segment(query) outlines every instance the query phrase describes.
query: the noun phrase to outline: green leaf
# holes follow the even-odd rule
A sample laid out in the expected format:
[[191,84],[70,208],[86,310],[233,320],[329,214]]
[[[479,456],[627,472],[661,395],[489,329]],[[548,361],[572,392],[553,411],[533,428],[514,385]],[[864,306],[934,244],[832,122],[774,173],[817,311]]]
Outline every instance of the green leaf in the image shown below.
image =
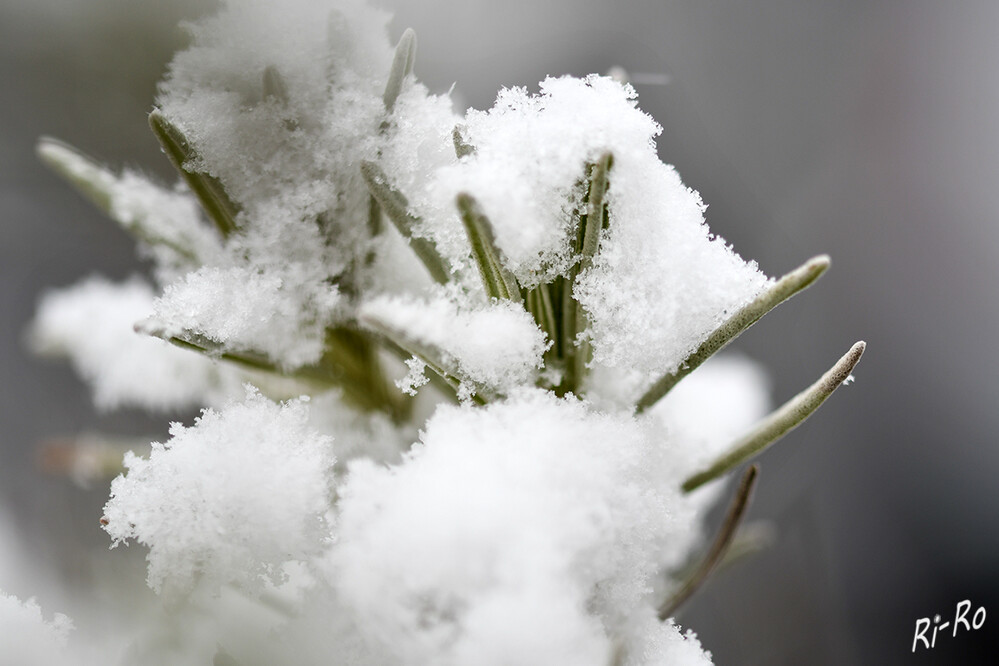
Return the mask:
[[475,260],[487,294],[493,298],[504,299],[518,302],[522,301],[519,285],[515,277],[505,266],[505,259],[501,251],[496,245],[492,226],[472,196],[466,193],[457,194],[456,202],[472,251],[472,255]]
[[185,135],[178,128],[165,118],[159,110],[154,110],[149,116],[149,124],[168,158],[184,179],[201,204],[211,220],[215,223],[224,238],[238,229],[236,219],[240,211],[239,206],[230,199],[220,181],[214,177],[204,173],[189,170],[185,165],[197,156]]
[[261,352],[250,350],[231,350],[224,345],[192,331],[173,334],[147,321],[136,326],[136,331],[160,338],[176,346],[237,365],[247,370],[298,380],[319,390],[327,390],[331,387],[341,388],[346,401],[363,410],[384,412],[397,423],[408,418],[412,403],[408,398],[389,388],[378,358],[377,348],[366,332],[345,327],[328,328],[322,357],[314,364],[293,368],[283,368]]
[[36,149],[42,161],[70,184],[82,195],[137,239],[150,245],[167,247],[182,259],[194,265],[198,264],[197,248],[191,247],[191,243],[184,243],[184,238],[167,238],[143,217],[138,215],[123,216],[114,208],[115,190],[120,181],[118,176],[71,146],[49,137],[41,137]]
[[776,307],[815,282],[829,268],[830,260],[825,254],[813,258],[798,268],[782,277],[766,291],[727,320],[717,329],[673,372],[667,374],[655,382],[636,403],[636,411],[640,413],[653,405],[670,391],[676,384]]
[[676,592],[658,608],[659,621],[664,621],[673,616],[677,609],[696,592],[707,579],[715,568],[724,558],[743,519],[748,508],[750,498],[758,476],[758,467],[754,465],[749,467],[743,476],[730,504],[720,530],[701,563],[691,574]]
[[386,112],[391,112],[398,97],[401,92],[404,79],[414,71],[417,42],[415,32],[410,28],[405,30],[396,47],[389,75],[383,97]]
[[576,250],[580,256],[579,262],[571,268],[562,290],[561,329],[561,340],[559,348],[564,359],[566,371],[563,383],[559,388],[559,393],[578,390],[586,373],[592,353],[589,342],[578,335],[587,329],[586,317],[572,293],[577,276],[581,271],[590,267],[599,247],[600,234],[607,216],[604,198],[609,184],[608,173],[613,163],[612,153],[604,152],[595,164],[588,165],[587,192],[584,201],[585,211],[580,215]]
[[70,145],[49,137],[41,137],[36,147],[37,154],[43,163],[68,182],[82,195],[108,216],[112,215],[113,189],[118,181],[118,177]]
[[689,492],[723,475],[743,462],[757,455],[802,423],[818,409],[830,395],[846,381],[859,361],[866,347],[863,341],[856,343],[838,362],[817,381],[759,422],[747,433],[731,445],[729,449],[704,470],[688,478],[682,485],[683,492]]
[[451,278],[445,262],[432,242],[414,235],[415,228],[420,224],[420,220],[409,213],[406,197],[390,186],[386,175],[374,162],[362,161],[361,172],[371,194],[404,238],[408,240],[412,249],[425,266],[433,279],[441,284],[446,284]]
[[[539,327],[553,343],[557,340],[558,334],[557,321],[553,306],[553,301],[550,284],[540,284],[526,292],[525,299],[525,305],[534,318]],[[552,351],[558,354],[553,344]]]

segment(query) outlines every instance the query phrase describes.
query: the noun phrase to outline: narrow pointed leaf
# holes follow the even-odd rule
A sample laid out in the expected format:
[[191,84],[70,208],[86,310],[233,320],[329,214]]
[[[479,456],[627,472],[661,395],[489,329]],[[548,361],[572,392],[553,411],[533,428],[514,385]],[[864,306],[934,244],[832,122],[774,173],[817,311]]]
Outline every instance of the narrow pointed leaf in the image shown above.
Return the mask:
[[689,492],[723,475],[743,462],[757,455],[803,422],[816,411],[833,392],[846,381],[863,354],[866,344],[862,341],[856,343],[839,361],[816,382],[763,419],[704,470],[688,478],[682,486],[683,492]]
[[118,180],[117,176],[71,146],[58,140],[48,137],[41,137],[36,147],[37,154],[43,163],[68,182],[82,195],[107,215],[112,215],[112,189]]
[[154,110],[149,117],[149,123],[168,158],[182,176],[210,218],[216,225],[224,237],[236,231],[237,227],[236,219],[240,209],[229,197],[219,180],[207,174],[188,170],[184,165],[194,157],[194,152],[189,142],[180,130],[163,116],[160,111]]
[[586,218],[583,224],[582,244],[580,248],[581,257],[579,267],[580,272],[589,267],[598,249],[600,234],[603,224],[605,212],[605,197],[609,183],[608,178],[608,173],[613,163],[613,156],[609,152],[603,154],[598,161],[591,169],[588,188]]
[[398,423],[407,418],[411,405],[408,399],[386,387],[386,380],[378,362],[376,347],[362,331],[338,328],[328,329],[324,354],[315,364],[292,368],[283,368],[261,352],[249,350],[232,350],[217,342],[195,332],[187,331],[176,335],[169,333],[154,321],[148,320],[135,325],[137,332],[160,338],[178,347],[194,351],[211,358],[228,362],[250,371],[294,379],[325,389],[336,387],[342,389],[344,398],[353,405],[367,411],[382,411]]
[[653,405],[670,391],[676,384],[776,307],[815,282],[830,266],[830,258],[824,254],[811,259],[800,267],[782,277],[760,296],[737,312],[712,333],[675,371],[664,376],[655,382],[637,402],[636,411],[640,413]]
[[401,37],[396,47],[390,71],[383,98],[386,111],[391,112],[400,93],[405,77],[411,74],[414,68],[417,43],[415,32],[411,28],[407,28]]
[[731,544],[738,528],[744,517],[749,505],[749,501],[758,476],[758,467],[754,465],[748,468],[743,476],[730,504],[720,530],[701,563],[674,594],[659,607],[658,612],[659,621],[664,621],[673,616],[677,609],[695,593],[707,579],[715,568],[723,559]]
[[566,372],[560,392],[576,391],[585,376],[592,351],[588,340],[577,338],[587,327],[586,317],[572,293],[576,278],[581,271],[590,267],[599,247],[599,240],[605,217],[604,199],[609,184],[608,174],[613,162],[612,153],[603,153],[596,164],[588,165],[585,211],[580,215],[576,249],[580,256],[579,263],[571,269],[562,293],[561,328],[561,339],[560,349],[566,364]]
[[[381,318],[369,313],[362,312],[358,319],[361,324],[381,336],[408,356],[413,356],[419,359],[443,381],[456,395],[462,382],[457,364],[445,352],[435,345],[418,340],[404,331]],[[479,394],[473,394],[471,399],[478,404],[486,404],[486,398]]]
[[433,279],[441,284],[446,284],[451,278],[445,262],[432,242],[414,235],[414,229],[421,221],[409,213],[406,197],[390,186],[386,174],[373,162],[364,161],[361,165],[361,172],[371,194],[389,219],[409,242],[412,249],[425,266]]
[[487,294],[491,297],[521,302],[520,288],[515,277],[505,266],[505,259],[501,251],[496,245],[492,224],[482,212],[474,198],[465,192],[457,196],[456,202],[472,249],[472,255],[475,260]]
[[[526,292],[525,303],[529,312],[531,313],[539,327],[554,344],[558,335],[556,318],[553,306],[550,285],[542,283]],[[554,345],[552,351],[556,351]]]
[[136,238],[150,245],[163,246],[172,250],[177,256],[194,264],[198,263],[196,249],[182,237],[167,238],[160,229],[154,227],[137,211],[133,209],[126,216],[115,210],[116,186],[121,182],[119,177],[71,146],[52,138],[41,137],[36,149],[42,161],[70,184],[82,195]]

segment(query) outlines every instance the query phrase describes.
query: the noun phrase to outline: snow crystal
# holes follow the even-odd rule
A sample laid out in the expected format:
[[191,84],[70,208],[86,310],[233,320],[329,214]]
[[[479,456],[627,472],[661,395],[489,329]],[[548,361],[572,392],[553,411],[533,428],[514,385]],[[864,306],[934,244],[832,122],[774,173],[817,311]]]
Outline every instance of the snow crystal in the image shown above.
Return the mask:
[[68,635],[73,627],[72,621],[65,615],[56,613],[50,623],[44,620],[40,608],[33,598],[24,602],[0,590],[0,663],[22,666],[49,666],[66,662],[64,650]]
[[[341,491],[339,541],[334,557],[337,584],[367,630],[409,652],[418,664],[426,650],[451,649],[489,661],[486,647],[523,643],[572,658],[545,663],[588,663],[606,653],[606,641],[585,609],[594,609],[613,627],[642,605],[661,561],[680,557],[670,553],[675,537],[689,530],[691,516],[678,500],[677,485],[662,482],[669,465],[670,447],[631,415],[597,414],[575,399],[561,400],[540,391],[529,391],[481,409],[442,407],[429,421],[419,443],[400,466],[386,469],[361,460],[353,462]],[[534,615],[541,606],[558,616],[559,634],[552,634],[553,625]],[[585,660],[575,649],[578,645],[588,646]],[[538,621],[520,623],[516,618],[529,616]]]
[[406,394],[413,396],[417,395],[417,390],[422,386],[426,385],[430,381],[426,373],[427,367],[426,363],[416,357],[412,357],[405,362],[409,370],[406,376],[402,379],[395,382],[395,385]]
[[73,287],[49,293],[43,297],[30,330],[30,341],[37,352],[68,356],[79,374],[91,384],[95,402],[99,408],[111,409],[123,406],[136,406],[157,410],[174,409],[213,402],[239,388],[238,380],[233,372],[196,353],[180,349],[164,341],[134,332],[134,325],[152,311],[154,299],[152,288],[138,277],[117,285],[98,277],[92,277]]
[[308,408],[303,400],[277,404],[250,390],[243,402],[231,403],[220,411],[205,410],[192,428],[173,423],[169,442],[153,444],[148,460],[126,454],[127,474],[114,479],[105,512],[105,528],[117,544],[132,538],[150,547],[148,581],[152,589],[187,589],[200,579],[210,586],[236,581],[252,589],[260,586],[262,578],[279,579],[284,563],[307,558],[320,551],[329,535],[325,517],[331,497],[332,441],[308,425]]

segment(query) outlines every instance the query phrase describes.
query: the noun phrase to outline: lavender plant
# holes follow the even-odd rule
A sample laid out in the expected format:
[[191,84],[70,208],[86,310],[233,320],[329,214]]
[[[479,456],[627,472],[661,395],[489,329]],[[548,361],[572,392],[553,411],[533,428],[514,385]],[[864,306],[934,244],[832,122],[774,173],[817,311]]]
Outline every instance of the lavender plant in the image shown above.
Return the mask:
[[[814,384],[767,416],[763,372],[742,357],[717,353],[774,307],[812,284],[830,265],[820,256],[771,281],[705,227],[702,202],[655,153],[659,124],[637,108],[635,89],[610,77],[547,78],[536,95],[519,88],[501,90],[492,109],[457,115],[447,95],[433,95],[413,77],[417,37],[407,30],[393,50],[387,39],[387,16],[358,0],[280,3],[227,0],[217,15],[191,25],[192,46],[174,57],[149,124],[180,177],[177,185],[162,186],[133,171],[113,172],[57,140],[40,140],[41,158],[134,236],[153,267],[151,278],[115,284],[96,278],[44,297],[31,333],[39,351],[67,355],[91,386],[99,407],[138,406],[158,411],[205,407],[192,426],[178,425],[144,457],[127,454],[101,521],[115,545],[135,540],[148,548],[148,584],[163,600],[160,620],[138,632],[93,640],[91,653],[69,644],[60,658],[72,664],[99,650],[141,664],[709,664],[711,655],[670,619],[727,554],[757,478],[756,465],[743,472],[719,534],[706,540],[702,518],[725,490],[721,479],[802,422],[849,377],[865,346],[858,342]],[[34,627],[22,645],[0,645],[18,663],[49,663],[67,633],[65,619],[46,625],[37,607],[3,596],[1,621]]]

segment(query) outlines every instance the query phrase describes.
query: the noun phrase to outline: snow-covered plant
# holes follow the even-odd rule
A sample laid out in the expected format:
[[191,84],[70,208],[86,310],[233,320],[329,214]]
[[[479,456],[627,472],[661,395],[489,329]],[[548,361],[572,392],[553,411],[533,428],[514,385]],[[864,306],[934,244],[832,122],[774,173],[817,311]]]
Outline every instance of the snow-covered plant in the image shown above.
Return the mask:
[[[859,342],[814,384],[768,416],[762,372],[742,357],[715,354],[774,307],[814,282],[830,264],[823,255],[772,281],[707,229],[701,200],[656,153],[657,122],[639,109],[633,87],[605,76],[547,78],[537,91],[502,89],[492,109],[458,115],[447,95],[433,95],[413,77],[416,36],[407,30],[393,50],[387,38],[387,16],[358,0],[227,0],[216,15],[191,25],[192,46],[175,57],[148,120],[180,179],[163,186],[132,170],[115,173],[56,140],[41,139],[39,156],[135,237],[153,272],[118,285],[96,278],[44,297],[31,334],[38,351],[67,355],[92,387],[98,407],[205,408],[192,426],[175,425],[145,458],[128,453],[101,522],[116,544],[136,540],[148,548],[148,584],[164,598],[164,616],[145,632],[120,638],[128,663],[253,664],[706,664],[711,656],[670,618],[726,554],[745,511],[758,468],[745,470],[717,537],[704,539],[702,518],[722,492],[720,479],[803,421],[849,376],[865,347]],[[63,640],[65,621],[45,625],[36,607],[2,597],[17,618],[31,616],[41,641]]]

